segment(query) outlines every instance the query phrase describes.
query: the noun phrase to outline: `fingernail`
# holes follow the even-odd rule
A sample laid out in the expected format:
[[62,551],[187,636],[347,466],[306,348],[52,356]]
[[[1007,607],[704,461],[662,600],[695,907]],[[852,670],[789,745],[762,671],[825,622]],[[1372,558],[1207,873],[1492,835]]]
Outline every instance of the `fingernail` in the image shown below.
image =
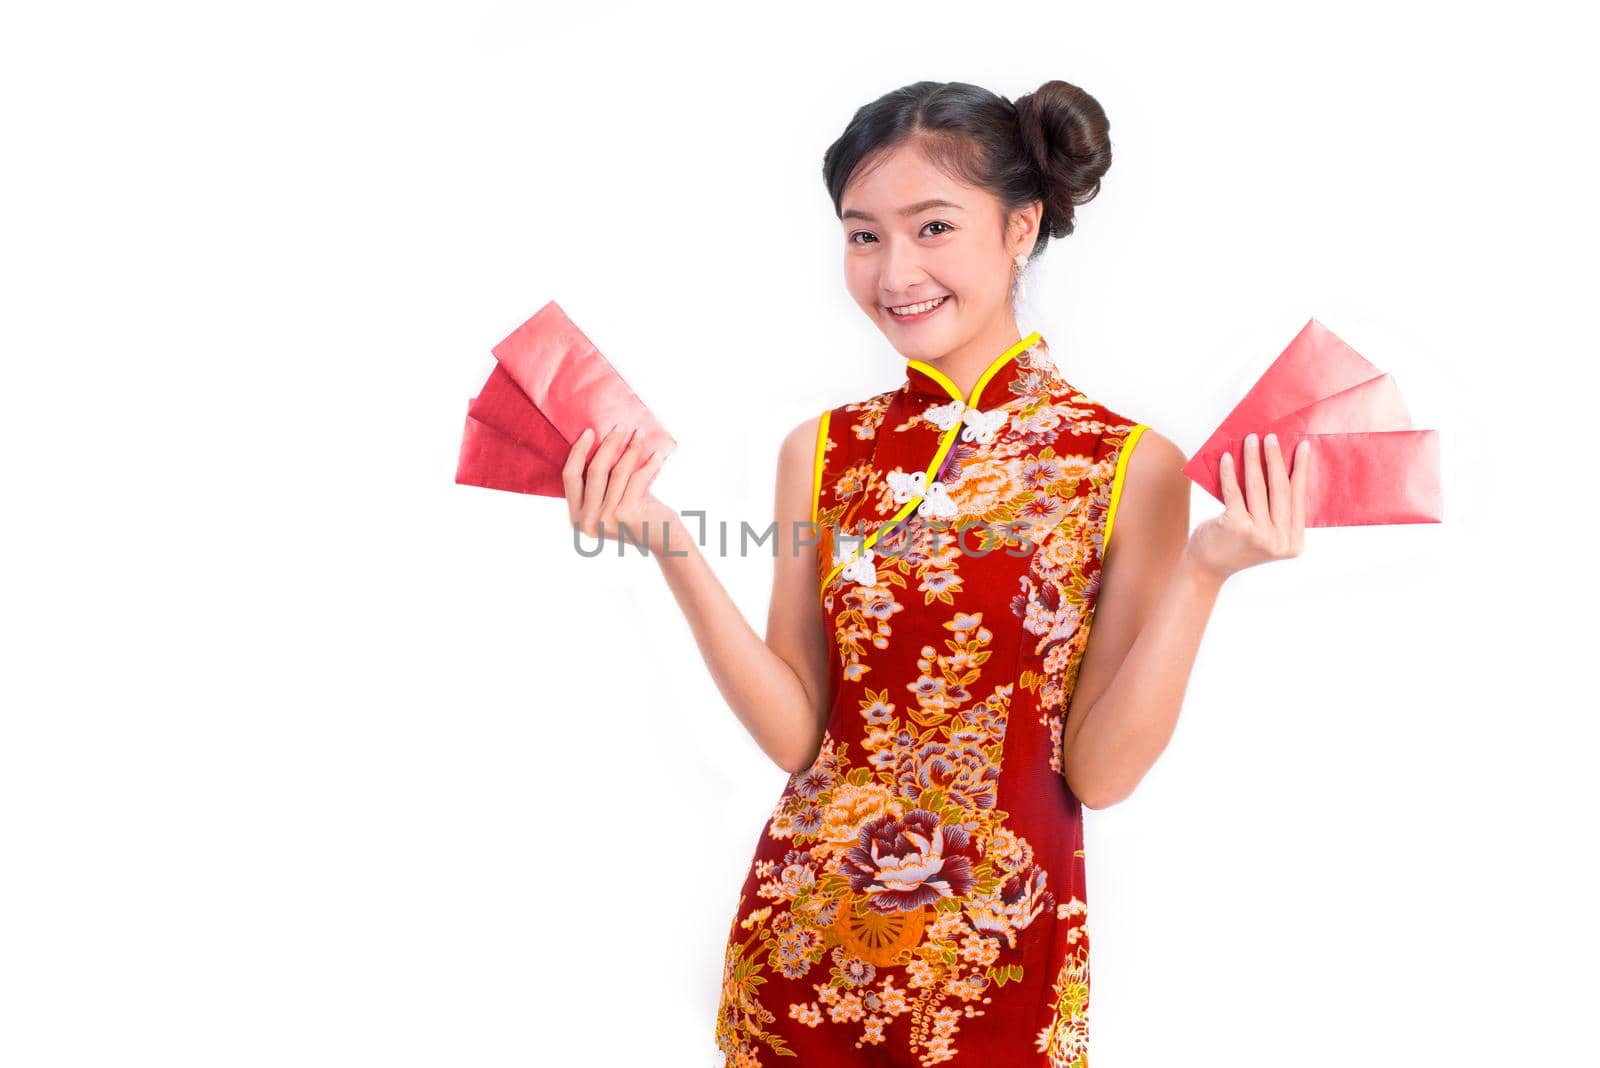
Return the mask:
[[1246,437],[1246,444],[1255,444],[1258,436],[1254,433],[1249,433]]

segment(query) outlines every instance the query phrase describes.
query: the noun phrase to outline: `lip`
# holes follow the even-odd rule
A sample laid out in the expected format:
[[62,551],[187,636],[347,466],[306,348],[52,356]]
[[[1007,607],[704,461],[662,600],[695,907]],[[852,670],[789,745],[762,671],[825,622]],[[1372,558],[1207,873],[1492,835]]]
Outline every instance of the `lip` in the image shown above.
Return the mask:
[[[934,308],[913,316],[903,316],[895,313],[885,305],[885,312],[893,322],[910,324],[921,322],[927,319],[947,305],[952,297],[943,294],[942,302]],[[940,298],[927,298],[931,300]],[[923,303],[919,301],[914,303]]]

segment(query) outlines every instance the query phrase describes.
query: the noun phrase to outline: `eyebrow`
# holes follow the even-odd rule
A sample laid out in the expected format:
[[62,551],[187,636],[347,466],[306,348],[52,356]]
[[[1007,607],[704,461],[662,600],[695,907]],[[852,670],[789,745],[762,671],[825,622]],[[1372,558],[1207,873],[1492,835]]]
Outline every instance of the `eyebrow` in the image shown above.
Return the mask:
[[[958,210],[964,210],[960,205],[940,198],[934,198],[915,203],[899,210],[899,214],[903,217],[914,215],[932,208],[939,207],[952,208]],[[875,217],[865,212],[854,209],[843,211],[840,217],[841,221],[853,218],[857,218],[872,222],[878,221]]]

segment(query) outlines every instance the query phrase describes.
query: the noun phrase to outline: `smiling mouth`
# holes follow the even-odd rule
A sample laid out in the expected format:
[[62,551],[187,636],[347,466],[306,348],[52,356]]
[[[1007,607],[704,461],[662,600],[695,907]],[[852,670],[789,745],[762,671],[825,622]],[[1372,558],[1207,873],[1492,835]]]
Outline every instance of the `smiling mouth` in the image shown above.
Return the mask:
[[897,307],[886,306],[891,314],[897,317],[912,317],[929,312],[940,306],[948,299],[948,294],[931,300]]

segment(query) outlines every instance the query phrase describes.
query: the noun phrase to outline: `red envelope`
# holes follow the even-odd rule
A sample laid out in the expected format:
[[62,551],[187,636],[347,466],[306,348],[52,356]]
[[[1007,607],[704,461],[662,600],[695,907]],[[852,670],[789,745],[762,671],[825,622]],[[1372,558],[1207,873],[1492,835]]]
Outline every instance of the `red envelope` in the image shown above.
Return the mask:
[[1233,454],[1235,475],[1243,486],[1245,435],[1275,433],[1292,474],[1293,451],[1301,439],[1309,440],[1310,456],[1306,527],[1442,522],[1438,431],[1414,428],[1394,382],[1313,317],[1182,469],[1186,475],[1221,501],[1220,458],[1224,452]]
[[645,450],[671,454],[677,444],[609,362],[552,300],[493,349],[497,364],[479,393],[469,404],[456,475],[456,483],[547,496],[565,496],[560,473],[572,444],[587,426],[596,432],[591,450],[614,422],[636,428],[634,440]]
[[539,453],[522,446],[515,440],[468,414],[458,464],[457,483],[545,496],[565,496],[559,467],[551,464]]

